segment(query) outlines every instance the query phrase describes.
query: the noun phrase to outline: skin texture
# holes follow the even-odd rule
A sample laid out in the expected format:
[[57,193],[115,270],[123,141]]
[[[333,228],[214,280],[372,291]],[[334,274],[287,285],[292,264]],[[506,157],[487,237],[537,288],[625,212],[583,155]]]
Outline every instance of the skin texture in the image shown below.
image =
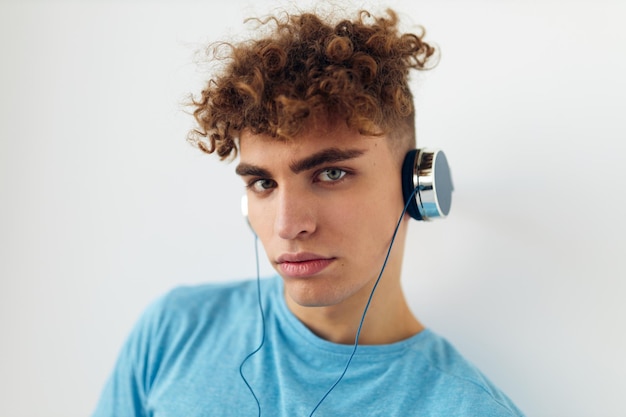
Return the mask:
[[[393,232],[403,207],[400,173],[401,158],[391,150],[387,136],[363,136],[343,123],[322,123],[309,127],[296,139],[291,141],[277,140],[267,135],[243,132],[240,138],[240,160],[237,171],[247,185],[249,221],[260,239],[271,263],[284,280],[286,302],[291,311],[316,334],[330,341],[347,344],[354,343],[357,327],[371,290],[383,264]],[[387,265],[368,312],[359,342],[363,344],[384,344],[399,341],[418,333],[423,327],[408,309],[400,284],[402,258],[408,221],[406,215],[402,222]]]

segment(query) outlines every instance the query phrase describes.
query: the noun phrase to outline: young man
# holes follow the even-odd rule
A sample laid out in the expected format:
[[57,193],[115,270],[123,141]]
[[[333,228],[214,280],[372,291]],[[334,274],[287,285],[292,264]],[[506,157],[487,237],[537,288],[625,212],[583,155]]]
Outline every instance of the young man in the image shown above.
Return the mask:
[[405,155],[415,147],[414,110],[408,83],[409,69],[423,69],[435,52],[419,35],[398,33],[396,14],[390,10],[385,17],[374,17],[363,11],[352,20],[323,19],[311,13],[266,20],[273,32],[256,40],[226,47],[231,53],[221,73],[211,80],[194,105],[198,127],[190,137],[199,148],[224,158],[239,156],[236,171],[247,187],[248,219],[279,276],[269,279],[178,288],[153,304],[144,314],[126,343],[93,417],[112,416],[386,416],[521,416],[515,405],[445,341],[418,321],[407,305],[400,282],[406,232],[411,216],[404,215],[405,197],[401,177]]

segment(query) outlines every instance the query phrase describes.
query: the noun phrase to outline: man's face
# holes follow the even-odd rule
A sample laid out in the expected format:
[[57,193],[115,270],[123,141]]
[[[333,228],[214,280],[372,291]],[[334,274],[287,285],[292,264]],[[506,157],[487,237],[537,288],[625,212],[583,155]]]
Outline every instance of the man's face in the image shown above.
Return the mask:
[[[390,150],[386,137],[365,137],[341,124],[331,126],[314,127],[292,141],[285,142],[246,132],[242,133],[240,140],[240,162],[236,170],[247,186],[249,221],[262,243],[271,263],[284,280],[286,293],[294,302],[302,306],[329,306],[339,304],[347,300],[361,298],[369,292],[382,267],[395,227],[403,207],[399,160]],[[398,244],[398,253],[392,253],[386,273],[399,275],[402,244]]]

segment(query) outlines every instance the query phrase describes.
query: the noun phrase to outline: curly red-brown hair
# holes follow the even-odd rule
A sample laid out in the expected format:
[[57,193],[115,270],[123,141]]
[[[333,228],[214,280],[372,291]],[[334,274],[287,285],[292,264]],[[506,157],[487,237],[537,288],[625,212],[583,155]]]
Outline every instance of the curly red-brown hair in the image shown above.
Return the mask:
[[[207,153],[216,152],[221,159],[237,155],[237,139],[244,128],[255,134],[266,134],[279,139],[290,140],[297,136],[307,121],[317,116],[343,119],[351,127],[366,135],[394,134],[401,130],[405,134],[414,135],[414,108],[413,99],[408,83],[409,69],[426,69],[435,51],[433,47],[423,41],[424,31],[419,34],[399,33],[397,13],[389,9],[386,17],[375,17],[366,11],[360,11],[354,21],[342,20],[332,26],[313,13],[272,17],[263,21],[257,20],[262,25],[274,24],[273,33],[265,38],[235,44],[223,43],[218,46],[229,48],[222,72],[208,82],[199,99],[192,99],[193,114],[198,124],[188,137],[191,142]],[[219,56],[219,51],[214,50],[214,57]]]

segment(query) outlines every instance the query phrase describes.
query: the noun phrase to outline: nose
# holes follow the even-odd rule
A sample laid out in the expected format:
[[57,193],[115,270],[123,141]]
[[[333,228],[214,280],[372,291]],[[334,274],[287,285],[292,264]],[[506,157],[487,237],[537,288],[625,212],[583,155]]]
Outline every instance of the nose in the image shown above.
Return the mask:
[[274,225],[276,234],[281,238],[286,240],[301,239],[306,237],[314,233],[316,229],[315,204],[313,196],[308,196],[303,193],[299,193],[295,190],[288,190],[284,188],[278,193],[275,208],[275,220]]

